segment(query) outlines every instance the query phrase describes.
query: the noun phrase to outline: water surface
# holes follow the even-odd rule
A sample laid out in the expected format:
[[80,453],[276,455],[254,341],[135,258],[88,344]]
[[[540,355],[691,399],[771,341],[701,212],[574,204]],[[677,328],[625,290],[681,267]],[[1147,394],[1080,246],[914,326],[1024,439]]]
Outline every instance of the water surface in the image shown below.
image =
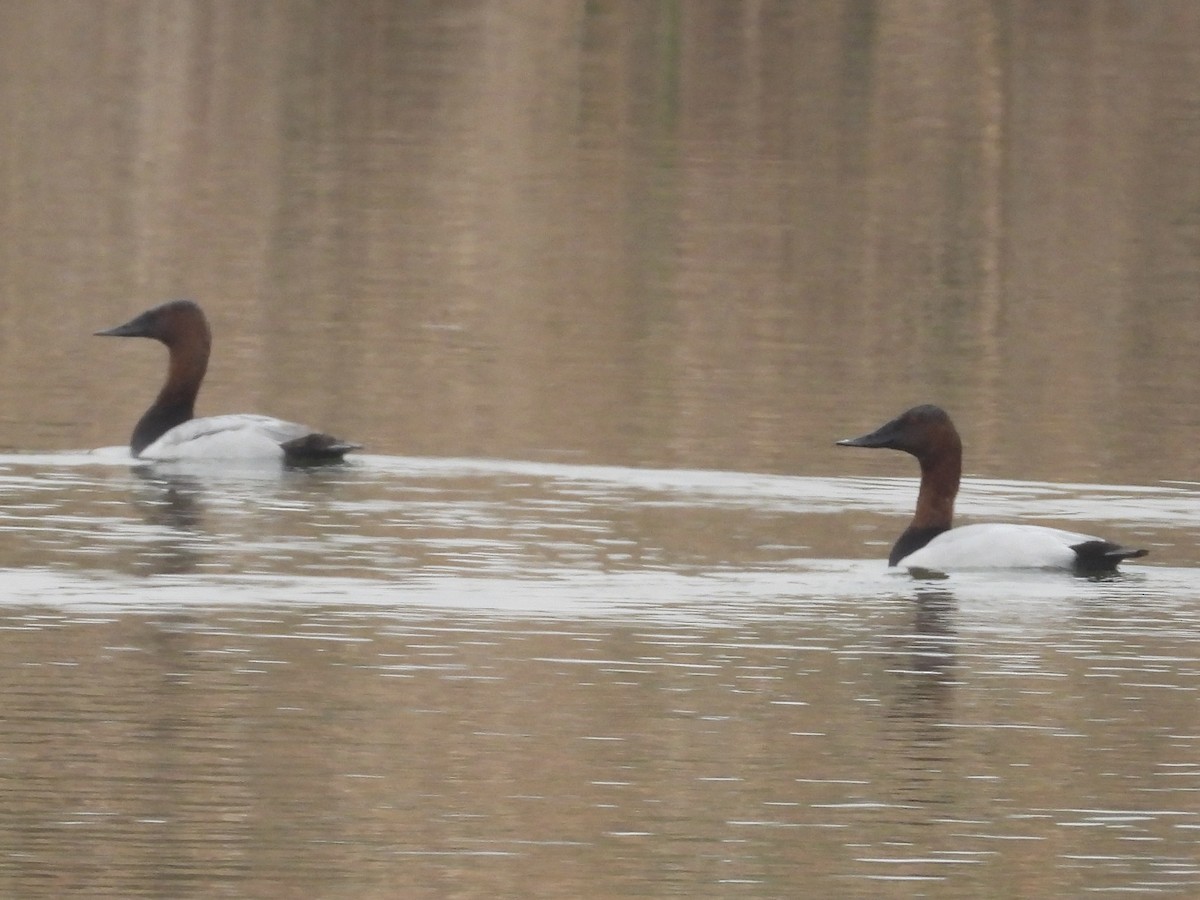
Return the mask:
[[[341,467],[300,471],[141,470],[87,453],[1,459],[7,503],[0,635],[7,702],[3,880],[13,893],[187,894],[391,896],[401,879],[412,897],[464,893],[623,896],[663,894],[786,896],[802,883],[847,896],[990,896],[997,879],[1060,895],[1108,889],[1193,892],[1200,877],[1194,850],[1200,815],[1195,810],[1200,575],[1188,567],[1135,565],[1104,581],[1043,572],[1001,579],[982,573],[926,582],[888,572],[881,558],[912,480],[809,478],[515,462],[367,456]],[[1170,555],[1173,540],[1189,540],[1195,486],[1103,488],[1124,521]],[[1050,511],[1101,515],[1096,486],[1001,482],[972,487],[970,504],[1008,518],[1038,519]]]

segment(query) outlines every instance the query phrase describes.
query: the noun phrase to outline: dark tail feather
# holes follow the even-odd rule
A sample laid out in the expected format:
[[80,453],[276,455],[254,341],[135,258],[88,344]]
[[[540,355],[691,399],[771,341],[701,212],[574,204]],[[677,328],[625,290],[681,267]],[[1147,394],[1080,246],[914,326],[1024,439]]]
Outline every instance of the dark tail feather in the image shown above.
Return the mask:
[[1076,570],[1085,573],[1113,572],[1122,560],[1145,557],[1149,550],[1124,547],[1109,541],[1099,540],[1092,540],[1073,545],[1072,548],[1076,554]]
[[347,452],[360,449],[362,445],[342,440],[327,434],[314,433],[281,444],[285,454],[285,462],[294,465],[307,465],[340,461]]

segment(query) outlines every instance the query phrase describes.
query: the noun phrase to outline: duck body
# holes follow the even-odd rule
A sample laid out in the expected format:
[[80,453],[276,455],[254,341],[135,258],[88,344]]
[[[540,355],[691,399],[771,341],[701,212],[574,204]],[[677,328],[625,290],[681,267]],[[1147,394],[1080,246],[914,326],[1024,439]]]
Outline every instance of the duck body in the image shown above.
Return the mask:
[[902,568],[943,572],[1001,568],[1104,570],[1111,569],[1123,558],[1144,555],[1144,551],[1129,551],[1114,543],[1089,535],[1036,525],[1015,523],[983,523],[955,527],[941,533],[917,549],[888,564]]
[[301,464],[340,461],[345,453],[361,447],[296,423],[261,415],[239,414],[194,418],[194,404],[207,368],[212,336],[202,309],[191,300],[173,300],[146,311],[125,324],[95,333],[102,336],[154,338],[165,345],[169,351],[168,375],[156,399],[135,426],[129,445],[134,457],[152,461],[206,460],[257,460]]
[[1030,524],[991,523],[952,527],[954,504],[961,478],[962,450],[961,439],[947,413],[935,405],[916,406],[867,435],[837,442],[843,446],[900,449],[916,457],[921,467],[921,481],[914,519],[892,548],[888,565],[915,571],[947,572],[984,569],[1063,569],[1083,573],[1112,572],[1122,560],[1145,556],[1147,551],[1126,547],[1100,537]]
[[318,433],[306,426],[264,415],[250,414],[227,414],[217,416],[194,418],[173,427],[135,454],[138,458],[153,461],[214,460],[275,460],[292,463],[312,462],[322,459],[338,459],[351,450],[358,449],[359,445],[341,441],[328,435]]

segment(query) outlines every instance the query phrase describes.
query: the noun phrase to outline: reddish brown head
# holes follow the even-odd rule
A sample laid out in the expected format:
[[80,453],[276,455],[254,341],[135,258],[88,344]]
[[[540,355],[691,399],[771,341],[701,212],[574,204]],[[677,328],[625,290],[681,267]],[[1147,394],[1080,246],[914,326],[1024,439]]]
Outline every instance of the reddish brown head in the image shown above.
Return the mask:
[[962,444],[956,429],[947,413],[936,405],[922,405],[910,409],[869,434],[856,438],[838,441],[838,445],[902,450],[916,457],[921,466],[921,483],[914,517],[908,529],[892,550],[892,564],[917,542],[927,541],[934,535],[951,527],[955,500],[961,479],[962,459]]
[[211,333],[204,313],[195,302],[181,299],[167,302],[144,312],[122,325],[96,332],[99,336],[138,337],[154,338],[167,346],[170,354],[167,378],[153,404],[138,423],[131,438],[131,450],[135,456],[171,428],[193,417],[195,400],[206,371],[211,345]]
[[191,300],[181,299],[169,301],[146,311],[124,324],[94,333],[101,336],[144,337],[156,339],[171,348],[184,345],[202,347],[207,351],[211,345],[211,334],[205,315],[199,306]]
[[870,433],[857,438],[838,441],[838,445],[874,448],[886,448],[900,450],[912,454],[925,466],[926,462],[933,463],[939,460],[954,457],[961,459],[962,449],[961,440],[953,423],[947,413],[938,406],[927,404],[914,407]]

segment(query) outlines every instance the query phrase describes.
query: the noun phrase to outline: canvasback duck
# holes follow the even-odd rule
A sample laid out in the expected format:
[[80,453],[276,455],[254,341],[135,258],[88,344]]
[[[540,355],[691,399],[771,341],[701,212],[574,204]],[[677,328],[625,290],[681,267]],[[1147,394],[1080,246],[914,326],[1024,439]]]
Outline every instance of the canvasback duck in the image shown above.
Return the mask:
[[921,480],[914,518],[890,551],[889,566],[944,573],[954,570],[998,568],[1036,568],[1069,569],[1086,573],[1113,571],[1122,560],[1146,556],[1147,550],[1128,548],[1098,537],[1030,524],[978,524],[952,528],[954,504],[959,487],[962,467],[962,444],[958,433],[947,412],[934,405],[920,405],[909,410],[865,436],[836,442],[842,446],[897,449],[914,455],[920,464]]
[[161,341],[169,350],[168,376],[157,397],[136,425],[129,444],[133,455],[142,459],[160,461],[192,459],[277,459],[290,465],[339,461],[346,453],[361,447],[301,425],[263,415],[239,414],[194,418],[194,403],[206,372],[212,336],[205,316],[199,305],[189,300],[172,300],[148,310],[124,324],[94,333],[101,336],[146,337]]

